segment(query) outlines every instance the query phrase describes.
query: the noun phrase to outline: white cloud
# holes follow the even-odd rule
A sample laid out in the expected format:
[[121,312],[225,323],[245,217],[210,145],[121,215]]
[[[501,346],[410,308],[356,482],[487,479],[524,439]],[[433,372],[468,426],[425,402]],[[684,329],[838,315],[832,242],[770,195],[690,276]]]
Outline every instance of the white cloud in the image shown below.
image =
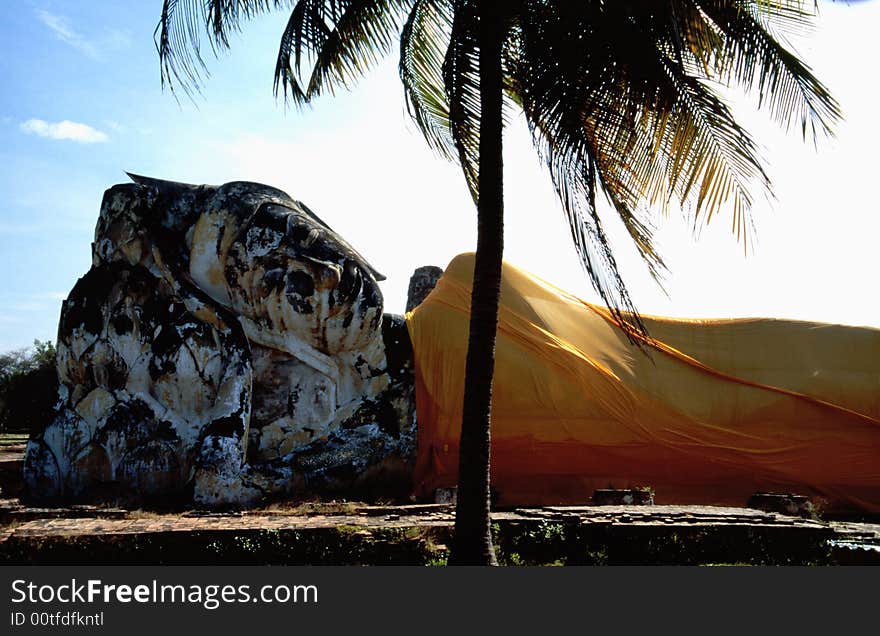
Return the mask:
[[33,118],[22,123],[20,127],[23,132],[57,140],[69,140],[81,143],[100,143],[108,141],[109,137],[104,132],[97,130],[86,124],[65,120],[55,123]]
[[68,19],[62,16],[56,15],[44,10],[37,10],[36,14],[39,20],[51,30],[58,39],[73,47],[92,59],[97,59],[100,57],[98,48],[96,44],[75,30],[70,24]]

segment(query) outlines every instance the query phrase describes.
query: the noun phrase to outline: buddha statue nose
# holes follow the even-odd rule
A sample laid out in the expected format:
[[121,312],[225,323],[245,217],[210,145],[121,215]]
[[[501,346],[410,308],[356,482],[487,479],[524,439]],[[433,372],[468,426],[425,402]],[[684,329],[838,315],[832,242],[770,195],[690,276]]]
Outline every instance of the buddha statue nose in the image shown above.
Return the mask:
[[314,283],[314,289],[319,292],[328,291],[332,291],[338,287],[342,278],[343,270],[339,264],[301,254],[300,258],[307,263],[311,272]]

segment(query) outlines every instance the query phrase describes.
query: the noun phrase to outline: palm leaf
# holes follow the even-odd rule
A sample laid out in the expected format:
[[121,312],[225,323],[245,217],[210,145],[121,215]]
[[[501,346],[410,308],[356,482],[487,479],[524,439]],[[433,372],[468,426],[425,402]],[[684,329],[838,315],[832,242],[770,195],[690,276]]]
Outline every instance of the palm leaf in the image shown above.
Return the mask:
[[784,47],[772,34],[773,27],[796,32],[809,28],[811,12],[804,11],[800,2],[751,3],[745,8],[732,3],[713,0],[702,3],[707,15],[724,35],[724,45],[717,55],[714,66],[723,78],[736,81],[747,89],[758,92],[759,107],[766,104],[773,118],[786,129],[795,121],[799,122],[804,138],[808,136],[808,130],[814,139],[819,133],[830,134],[832,124],[841,117],[840,107],[828,90],[796,55]]
[[450,39],[443,66],[443,78],[445,90],[449,103],[449,127],[467,183],[474,201],[478,200],[480,96],[479,55],[477,30],[478,22],[478,11],[474,3],[461,0],[453,0],[453,19],[450,31]]
[[154,42],[159,54],[162,86],[168,85],[173,92],[176,86],[180,86],[186,94],[192,96],[193,90],[198,90],[203,80],[209,73],[201,51],[201,32],[204,27],[213,53],[229,48],[229,34],[241,30],[243,23],[260,14],[290,6],[295,0],[164,0],[159,22],[154,32]]
[[330,35],[330,28],[327,24],[327,9],[324,0],[300,0],[293,9],[281,38],[274,76],[274,91],[277,96],[281,87],[286,101],[289,97],[297,105],[306,104],[308,98],[299,75],[304,53],[320,50]]
[[443,77],[443,65],[445,54],[449,47],[452,25],[452,3],[448,0],[417,0],[404,24],[401,35],[399,71],[403,86],[408,112],[418,125],[430,147],[447,159],[453,159],[457,154],[450,123],[450,108]]
[[326,85],[332,92],[334,85],[348,87],[374,65],[392,49],[400,32],[403,13],[411,7],[413,0],[352,0],[347,2],[321,46],[315,49],[316,55],[306,94],[308,100],[321,93]]

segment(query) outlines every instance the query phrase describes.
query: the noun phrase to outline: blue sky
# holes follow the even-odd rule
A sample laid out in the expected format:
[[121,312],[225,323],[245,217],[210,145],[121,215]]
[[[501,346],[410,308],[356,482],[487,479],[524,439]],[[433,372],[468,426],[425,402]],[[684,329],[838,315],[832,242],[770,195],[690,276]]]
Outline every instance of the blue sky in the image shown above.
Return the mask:
[[[369,75],[356,91],[322,99],[308,112],[288,111],[271,93],[276,44],[286,17],[280,14],[257,20],[233,40],[232,53],[208,61],[212,73],[195,104],[161,89],[153,36],[160,0],[17,0],[0,25],[0,202],[0,351],[31,344],[34,338],[54,340],[61,300],[90,265],[90,246],[103,190],[126,179],[123,170],[201,184],[246,179],[277,185],[308,204],[390,278],[383,285],[387,310],[402,311],[409,275],[419,264],[445,265],[454,255],[475,246],[475,215],[458,169],[431,154],[406,116],[393,58]],[[778,131],[745,102],[735,104],[764,147],[778,200],[755,205],[758,245],[746,259],[722,217],[694,240],[688,225],[674,218],[664,223],[659,235],[670,269],[666,295],[656,289],[616,229],[623,271],[640,309],[649,313],[685,316],[779,316],[880,327],[880,302],[874,293],[877,256],[876,150],[880,143],[874,111],[879,96],[869,61],[880,58],[875,30],[880,21],[878,2],[844,5],[823,4],[816,33],[797,42],[797,48],[842,102],[847,118],[835,140],[820,143],[818,151]],[[530,149],[522,122],[515,122],[506,137],[507,259],[589,299],[595,299],[579,268],[549,182]]]

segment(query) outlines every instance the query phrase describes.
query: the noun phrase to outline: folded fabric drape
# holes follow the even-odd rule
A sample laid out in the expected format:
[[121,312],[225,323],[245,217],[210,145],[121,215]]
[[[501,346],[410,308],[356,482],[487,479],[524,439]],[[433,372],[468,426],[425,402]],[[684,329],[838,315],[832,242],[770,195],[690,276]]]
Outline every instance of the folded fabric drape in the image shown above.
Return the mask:
[[[744,505],[751,494],[762,491],[799,493],[823,500],[827,507],[880,511],[880,329],[774,319],[689,320],[644,316],[650,337],[634,347],[606,308],[590,304],[508,263],[504,264],[492,413],[492,483],[501,506],[586,503],[596,488],[651,487],[657,503]],[[472,253],[453,258],[433,292],[406,318],[415,354],[419,440],[415,479],[417,495],[429,495],[437,488],[456,485],[473,262]]]

